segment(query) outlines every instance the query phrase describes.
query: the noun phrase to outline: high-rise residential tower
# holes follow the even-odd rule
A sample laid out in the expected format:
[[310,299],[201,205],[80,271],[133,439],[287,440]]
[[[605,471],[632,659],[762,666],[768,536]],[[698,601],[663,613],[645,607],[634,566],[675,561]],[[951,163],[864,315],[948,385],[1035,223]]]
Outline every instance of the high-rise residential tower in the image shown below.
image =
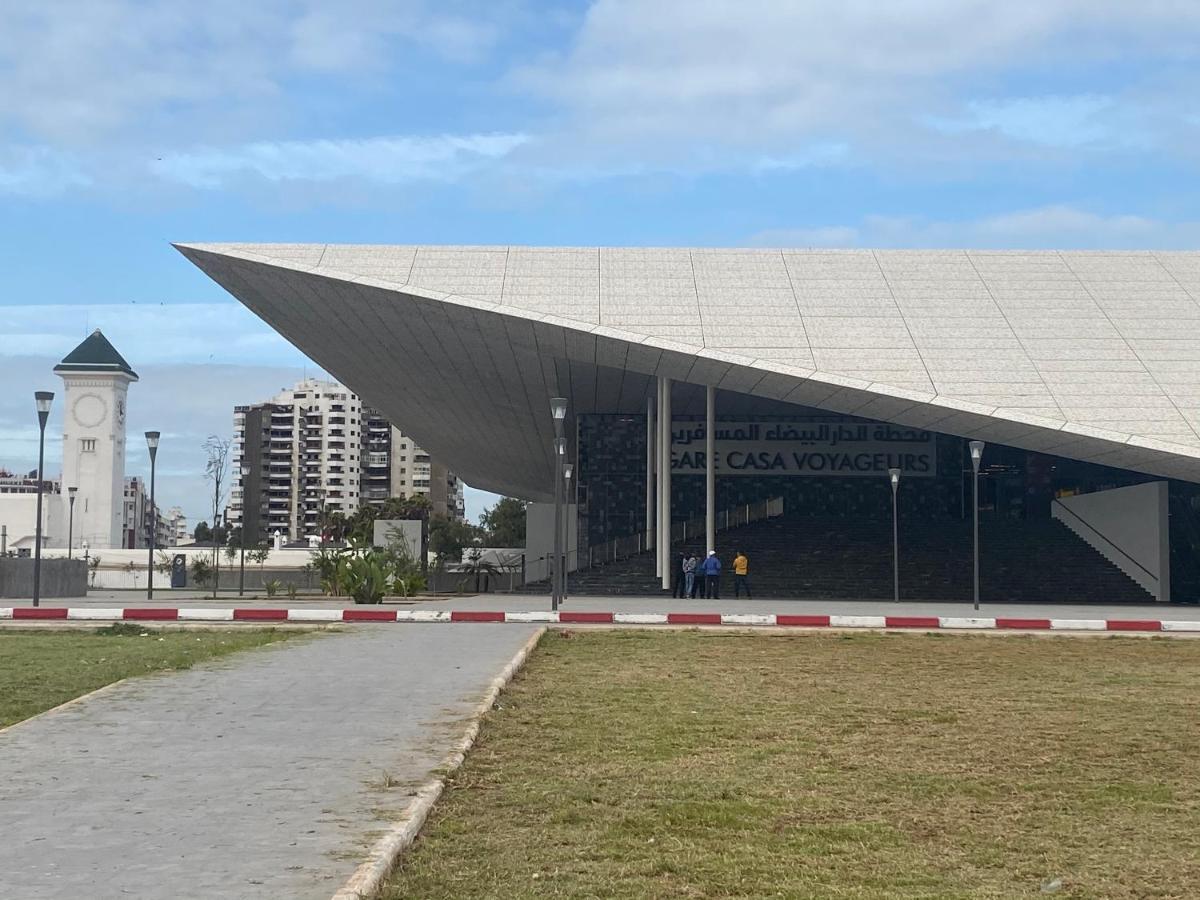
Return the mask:
[[308,378],[263,403],[235,406],[232,487],[229,509],[229,524],[244,527],[250,542],[270,541],[277,531],[285,540],[298,540],[319,534],[322,511],[352,515],[364,503],[380,503],[392,496],[429,495],[436,513],[462,516],[462,489],[457,479],[373,410],[364,406],[358,396],[341,384]]

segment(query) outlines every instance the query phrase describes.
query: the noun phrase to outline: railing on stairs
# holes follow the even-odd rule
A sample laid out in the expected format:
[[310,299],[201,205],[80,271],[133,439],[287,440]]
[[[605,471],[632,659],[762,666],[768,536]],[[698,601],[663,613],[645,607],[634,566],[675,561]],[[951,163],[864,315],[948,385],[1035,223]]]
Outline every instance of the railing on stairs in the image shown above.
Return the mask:
[[[585,565],[589,568],[612,563],[638,555],[653,548],[654,534],[650,532],[644,531],[616,538],[591,546],[579,553],[577,569]],[[718,533],[768,519],[783,516],[784,502],[782,496],[761,501],[734,506],[716,513],[716,529]],[[690,540],[705,540],[706,520],[701,516],[686,520],[672,521],[671,526],[671,544],[684,543]],[[568,568],[572,568],[570,559],[576,552],[570,550]]]

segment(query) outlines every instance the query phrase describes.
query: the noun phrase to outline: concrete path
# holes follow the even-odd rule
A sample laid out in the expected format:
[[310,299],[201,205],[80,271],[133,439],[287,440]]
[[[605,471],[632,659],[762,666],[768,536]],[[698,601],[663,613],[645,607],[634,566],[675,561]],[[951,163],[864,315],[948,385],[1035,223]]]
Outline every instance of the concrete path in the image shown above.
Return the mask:
[[[352,628],[248,652],[185,672],[138,678],[67,708],[0,733],[0,898],[181,900],[185,898],[290,898],[327,900],[353,872],[364,853],[465,729],[465,721],[491,681],[535,631],[532,627],[465,625],[449,628]],[[384,789],[384,773],[398,785]]]

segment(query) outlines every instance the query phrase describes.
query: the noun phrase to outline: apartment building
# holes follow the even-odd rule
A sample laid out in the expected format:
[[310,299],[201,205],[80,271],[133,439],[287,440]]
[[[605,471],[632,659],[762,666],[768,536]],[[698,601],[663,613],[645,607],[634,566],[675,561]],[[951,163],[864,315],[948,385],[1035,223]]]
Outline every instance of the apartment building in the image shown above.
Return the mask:
[[[148,484],[140,476],[126,476],[124,480],[121,546],[126,549],[139,549],[148,547],[148,526],[151,507]],[[156,547],[164,547],[173,546],[177,543],[176,534],[168,517],[164,516],[161,509],[154,509],[154,516],[156,531]]]
[[191,534],[188,529],[188,520],[181,507],[173,506],[166,512],[167,530],[170,547],[190,543],[191,539]]
[[462,519],[465,515],[463,486],[455,474],[431,456],[391,423],[378,410],[363,408],[363,432],[361,494],[363,501],[378,505],[390,497],[407,497],[422,495],[429,497],[434,514]]
[[320,534],[321,510],[351,515],[364,503],[380,504],[389,497],[429,493],[437,511],[450,515],[462,515],[462,489],[456,478],[435,463],[377,412],[363,406],[357,395],[341,384],[307,378],[265,402],[235,407],[231,498],[227,517],[233,527],[243,526],[250,542],[269,541],[277,531],[289,542]]

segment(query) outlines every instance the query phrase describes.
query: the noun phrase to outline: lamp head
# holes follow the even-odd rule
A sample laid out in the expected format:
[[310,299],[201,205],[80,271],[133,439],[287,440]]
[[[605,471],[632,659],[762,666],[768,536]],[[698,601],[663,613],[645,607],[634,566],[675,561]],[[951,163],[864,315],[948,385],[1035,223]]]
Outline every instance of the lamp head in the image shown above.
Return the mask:
[[145,431],[145,436],[148,448],[150,451],[154,451],[158,448],[160,437],[160,432],[156,431]]
[[251,474],[251,467],[247,465],[242,465],[240,468],[241,476],[244,478]]
[[573,465],[569,463],[564,464],[564,478],[568,481],[571,479],[573,470]]
[[52,401],[55,393],[47,391],[35,391],[35,403],[40,423],[44,426],[50,410]]
[[562,397],[554,397],[550,400],[552,416],[554,420],[561,421],[565,419],[567,410],[567,399]]
[[70,486],[72,487],[68,487],[68,493],[71,500],[74,500],[77,492],[78,488],[74,486]]
[[897,468],[889,468],[888,472],[893,488],[897,487],[901,476],[901,469]]
[[974,470],[977,474],[978,472],[985,444],[983,441],[974,440],[969,443],[969,447],[972,464]]
[[555,452],[559,457],[565,455],[566,445],[566,440],[562,437],[556,437],[553,444]]

